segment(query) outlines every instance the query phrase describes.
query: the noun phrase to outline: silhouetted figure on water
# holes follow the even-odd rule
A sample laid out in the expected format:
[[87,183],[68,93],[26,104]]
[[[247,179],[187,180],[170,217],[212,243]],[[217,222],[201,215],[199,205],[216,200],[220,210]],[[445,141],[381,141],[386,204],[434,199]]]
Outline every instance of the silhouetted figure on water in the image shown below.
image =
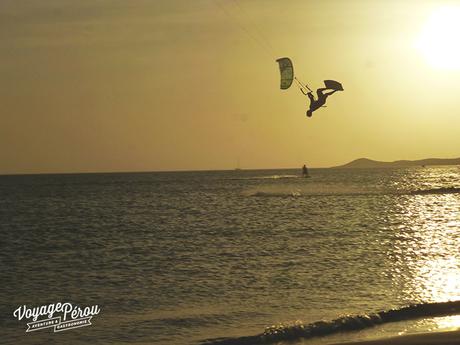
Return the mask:
[[302,173],[303,177],[308,177],[309,175],[308,170],[305,164],[304,164],[302,168]]

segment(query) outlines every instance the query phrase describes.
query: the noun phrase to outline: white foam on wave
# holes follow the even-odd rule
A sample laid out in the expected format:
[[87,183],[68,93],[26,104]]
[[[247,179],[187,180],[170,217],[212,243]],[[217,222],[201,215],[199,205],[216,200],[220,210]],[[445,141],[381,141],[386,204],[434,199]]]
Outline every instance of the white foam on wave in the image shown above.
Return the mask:
[[232,179],[236,180],[270,180],[289,179],[293,179],[302,178],[302,176],[298,175],[289,175],[285,174],[287,175],[277,175],[259,176],[243,177],[235,178]]
[[242,192],[243,196],[254,197],[291,197],[314,196],[320,196],[353,195],[362,195],[381,194],[375,190],[368,190],[361,188],[349,186],[337,186],[317,185],[291,186],[267,185],[265,186],[261,186],[250,188]]

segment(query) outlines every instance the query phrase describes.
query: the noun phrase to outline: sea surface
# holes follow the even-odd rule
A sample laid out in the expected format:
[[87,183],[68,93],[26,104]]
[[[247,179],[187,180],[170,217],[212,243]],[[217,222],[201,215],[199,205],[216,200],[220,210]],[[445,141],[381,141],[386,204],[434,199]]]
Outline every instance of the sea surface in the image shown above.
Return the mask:
[[[173,345],[215,343],[241,344],[250,337],[255,345],[263,338],[277,344],[286,344],[282,334],[291,333],[292,344],[319,344],[439,329],[460,328],[460,312],[450,316],[431,315],[367,327],[359,331],[328,331],[320,337],[310,336],[308,329],[328,326],[345,315],[368,315],[417,303],[423,304],[460,300],[460,168],[455,166],[395,169],[310,169],[311,178],[301,178],[299,170],[238,170],[234,171],[0,176],[0,324],[2,344],[157,344]],[[19,306],[38,307],[59,302],[82,306],[99,306],[100,312],[92,317],[90,326],[56,332],[49,328],[26,333],[28,318],[19,319],[12,314]]]

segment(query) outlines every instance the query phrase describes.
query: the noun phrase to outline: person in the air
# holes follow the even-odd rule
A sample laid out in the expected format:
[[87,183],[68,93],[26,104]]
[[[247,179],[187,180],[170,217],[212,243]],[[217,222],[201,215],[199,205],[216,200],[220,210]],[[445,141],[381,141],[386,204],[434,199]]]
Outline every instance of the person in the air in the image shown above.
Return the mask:
[[301,87],[301,92],[308,97],[310,101],[310,105],[309,108],[306,113],[307,117],[311,117],[313,112],[321,107],[325,106],[326,101],[327,97],[340,90],[334,89],[332,91],[328,92],[323,92],[330,89],[328,88],[321,88],[317,89],[316,94],[317,92],[317,99],[316,99],[311,91],[310,91],[306,93],[305,92]]

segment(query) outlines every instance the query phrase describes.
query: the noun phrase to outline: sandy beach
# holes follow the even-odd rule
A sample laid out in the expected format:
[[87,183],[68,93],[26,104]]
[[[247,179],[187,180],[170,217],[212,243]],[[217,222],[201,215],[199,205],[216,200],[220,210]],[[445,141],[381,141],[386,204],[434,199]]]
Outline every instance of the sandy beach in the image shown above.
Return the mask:
[[413,334],[380,339],[366,341],[352,342],[342,343],[339,345],[429,345],[449,345],[460,344],[460,329],[453,331],[448,331],[436,332]]

